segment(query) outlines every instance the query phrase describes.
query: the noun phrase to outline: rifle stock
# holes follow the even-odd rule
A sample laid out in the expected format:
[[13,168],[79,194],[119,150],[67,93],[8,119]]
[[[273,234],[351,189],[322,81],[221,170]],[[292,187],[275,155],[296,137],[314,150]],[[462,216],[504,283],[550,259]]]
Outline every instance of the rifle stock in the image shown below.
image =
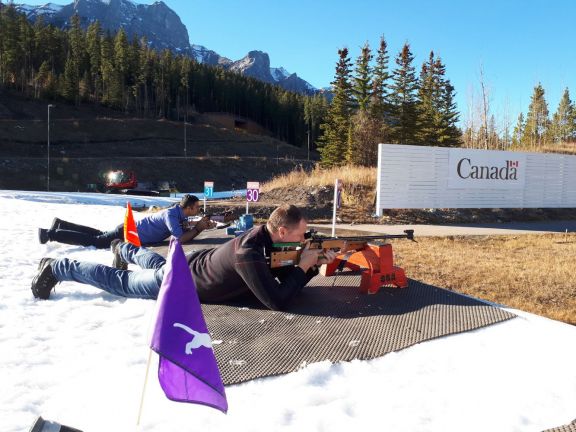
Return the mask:
[[364,249],[369,242],[381,242],[390,239],[405,238],[414,242],[414,230],[405,230],[404,234],[392,235],[385,234],[378,236],[331,237],[325,237],[319,236],[313,233],[307,234],[308,240],[304,243],[278,243],[273,245],[275,250],[271,253],[270,260],[270,267],[274,268],[297,265],[300,259],[301,252],[306,245],[309,244],[309,249],[330,250],[338,251],[342,254],[353,250],[358,251]]

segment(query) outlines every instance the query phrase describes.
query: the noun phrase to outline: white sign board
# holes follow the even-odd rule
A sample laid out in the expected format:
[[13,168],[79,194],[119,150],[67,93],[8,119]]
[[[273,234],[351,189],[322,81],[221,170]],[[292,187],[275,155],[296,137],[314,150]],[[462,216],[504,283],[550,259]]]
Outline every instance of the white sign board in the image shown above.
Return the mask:
[[424,208],[556,208],[576,207],[576,156],[555,154],[511,152],[387,144],[379,144],[376,207],[376,215],[381,215],[383,209]]
[[257,202],[259,198],[259,182],[247,182],[247,191],[246,195],[248,203],[249,202]]

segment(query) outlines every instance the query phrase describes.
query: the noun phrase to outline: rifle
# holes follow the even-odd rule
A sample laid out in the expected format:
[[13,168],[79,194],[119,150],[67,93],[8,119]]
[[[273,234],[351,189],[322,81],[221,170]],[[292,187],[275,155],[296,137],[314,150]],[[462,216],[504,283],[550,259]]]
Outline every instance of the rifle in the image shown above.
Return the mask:
[[[211,222],[217,223],[224,224],[217,227],[217,229],[225,228],[231,224],[229,223],[239,218],[234,210],[229,210],[219,214],[215,214],[207,213],[201,218],[208,217]],[[198,220],[193,220],[190,218],[186,218],[182,223],[182,228],[185,230],[190,230],[194,227]]]
[[386,234],[374,236],[333,237],[322,236],[313,231],[305,233],[305,243],[277,243],[273,244],[273,250],[270,255],[270,268],[276,268],[297,265],[299,261],[301,252],[308,243],[309,249],[330,250],[336,251],[342,254],[352,251],[359,251],[365,249],[368,243],[384,243],[386,240],[404,238],[416,242],[414,238],[414,230],[404,230],[404,234],[398,234],[394,235]]

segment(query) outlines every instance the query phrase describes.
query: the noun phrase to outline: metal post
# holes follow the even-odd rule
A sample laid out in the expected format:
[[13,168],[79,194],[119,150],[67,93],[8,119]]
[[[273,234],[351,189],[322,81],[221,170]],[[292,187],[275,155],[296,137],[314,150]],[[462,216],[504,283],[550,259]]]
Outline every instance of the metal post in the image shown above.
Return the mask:
[[310,158],[310,130],[308,130],[307,133],[307,159],[309,162]]
[[187,158],[187,130],[186,132],[187,126],[186,119],[185,117],[184,124],[184,157]]
[[55,105],[49,104],[47,107],[47,191],[51,190],[50,189],[50,109],[54,107],[55,107]]
[[184,114],[184,157],[187,158],[187,120],[188,100],[188,90],[186,87],[186,104]]

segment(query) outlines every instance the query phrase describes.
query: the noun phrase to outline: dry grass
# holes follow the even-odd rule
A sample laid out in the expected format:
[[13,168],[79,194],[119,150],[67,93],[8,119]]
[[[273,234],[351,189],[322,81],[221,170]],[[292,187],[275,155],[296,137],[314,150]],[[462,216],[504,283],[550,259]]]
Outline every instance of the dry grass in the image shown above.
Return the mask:
[[418,239],[419,243],[400,241],[394,241],[395,263],[404,268],[408,277],[430,284],[490,301],[576,325],[576,273],[574,269],[576,262],[576,234],[551,234],[541,235],[423,238]]
[[558,153],[572,155],[576,155],[576,143],[560,143],[556,144],[551,144],[547,145],[542,148],[541,152],[546,153]]
[[345,185],[353,185],[370,186],[372,189],[376,183],[376,168],[369,168],[353,166],[347,166],[328,169],[323,169],[317,166],[311,171],[307,171],[303,169],[299,169],[277,177],[268,182],[264,183],[261,187],[261,192],[266,192],[275,189],[281,188],[306,187],[333,186],[335,179],[341,179]]

